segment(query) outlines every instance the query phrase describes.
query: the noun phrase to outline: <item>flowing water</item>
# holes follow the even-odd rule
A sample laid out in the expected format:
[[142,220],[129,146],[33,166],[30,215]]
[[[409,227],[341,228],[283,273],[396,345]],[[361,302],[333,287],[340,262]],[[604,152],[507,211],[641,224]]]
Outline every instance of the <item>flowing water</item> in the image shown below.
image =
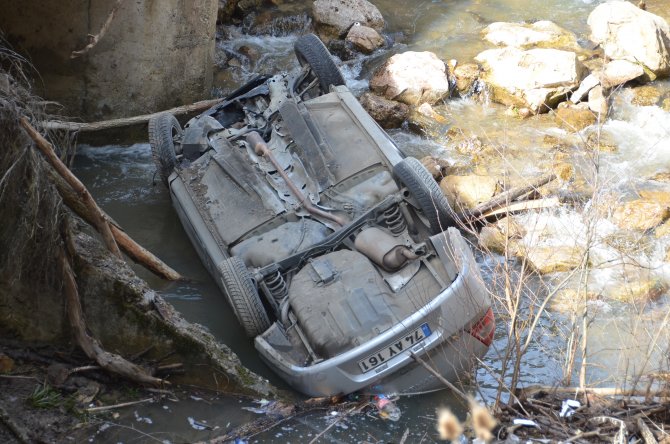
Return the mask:
[[[168,193],[155,175],[147,142],[129,146],[79,147],[74,168],[102,206],[131,236],[192,280],[187,283],[167,284],[136,266],[136,271],[190,320],[202,324],[237,353],[245,365],[281,387],[287,388],[259,359],[250,340],[242,334],[223,299],[192,248],[170,204]],[[576,33],[582,41],[588,37],[586,18],[599,0],[503,0],[497,1],[379,0],[374,2],[388,21],[385,33],[397,42],[392,51],[431,50],[444,60],[455,59],[465,63],[488,46],[479,33],[489,22],[551,20]],[[610,119],[602,128],[602,137],[615,142],[619,150],[589,155],[572,147],[567,154],[588,186],[597,167],[599,189],[625,196],[642,189],[669,191],[669,185],[644,179],[655,173],[670,171],[670,113],[656,106],[633,106],[629,91],[617,96]],[[589,330],[590,369],[588,382],[615,386],[627,375],[663,367],[668,337],[661,330],[667,320],[668,298],[667,293],[641,308],[599,298],[589,303],[591,313],[599,313]],[[157,403],[124,413],[113,425],[106,423],[92,440],[99,442],[180,442],[203,439],[257,416],[244,408],[254,406],[211,394],[180,401]],[[310,25],[304,1],[283,1],[270,16],[220,31],[226,39],[216,44],[222,68],[216,78],[216,91],[221,94],[231,91],[254,74],[297,67],[292,51],[293,41]],[[436,109],[448,116],[451,124],[499,148],[507,155],[478,168],[491,174],[504,172],[511,176],[536,175],[554,160],[543,145],[546,136],[566,136],[547,115],[524,120],[508,116],[503,107],[469,99],[450,100]],[[435,408],[446,404],[463,415],[463,406],[447,391],[432,394],[399,399],[398,404],[404,415],[397,423],[385,422],[373,416],[358,415],[336,423],[320,442],[397,442],[408,428],[408,442],[433,442]],[[587,278],[589,289],[601,294],[642,274],[668,286],[670,268],[664,260],[667,240],[641,236],[635,242],[648,242],[646,248],[625,254],[605,243],[593,245],[593,261],[610,265],[598,267]],[[557,384],[562,380],[565,351],[572,331],[570,313],[554,308],[537,323],[536,340],[531,341],[519,373],[522,384]],[[519,219],[528,230],[523,242],[529,245],[579,244],[616,234],[616,228],[605,219],[585,219],[583,213],[596,204],[593,198],[585,206],[530,214]],[[289,422],[255,437],[252,442],[307,442],[339,418],[327,411]],[[498,305],[499,317],[496,339],[475,377],[480,396],[489,400],[495,395],[507,334],[503,305]],[[455,163],[469,160],[439,137],[430,140],[402,130],[391,133],[400,147],[407,155],[437,154]],[[370,72],[390,54],[382,50],[370,57],[341,64],[350,89],[359,92],[366,88]],[[506,264],[502,257],[480,255],[478,259],[489,285],[496,285],[498,270]],[[526,309],[536,309],[549,284],[563,280],[563,274],[530,283],[532,297]],[[649,2],[650,11],[669,19],[670,1]],[[667,94],[670,84],[659,83],[660,91]],[[218,427],[214,432],[202,428],[202,424]],[[270,30],[272,35],[257,34]]]

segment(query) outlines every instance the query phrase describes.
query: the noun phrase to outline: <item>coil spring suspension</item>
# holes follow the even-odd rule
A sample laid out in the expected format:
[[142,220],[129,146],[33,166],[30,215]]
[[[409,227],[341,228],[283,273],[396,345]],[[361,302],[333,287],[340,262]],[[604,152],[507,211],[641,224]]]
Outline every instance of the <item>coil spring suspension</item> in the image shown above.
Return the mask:
[[276,301],[281,302],[288,294],[288,289],[285,281],[283,277],[279,271],[274,275],[270,276],[265,279],[265,283],[268,289]]
[[393,235],[398,236],[406,229],[406,222],[402,214],[398,205],[394,205],[384,212],[383,215],[384,220],[387,226]]

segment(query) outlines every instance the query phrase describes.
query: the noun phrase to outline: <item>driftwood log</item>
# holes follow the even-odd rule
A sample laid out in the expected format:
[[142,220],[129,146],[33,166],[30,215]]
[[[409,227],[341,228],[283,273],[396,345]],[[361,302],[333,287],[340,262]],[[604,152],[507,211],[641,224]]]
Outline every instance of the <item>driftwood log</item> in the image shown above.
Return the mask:
[[90,123],[61,121],[55,120],[40,123],[44,129],[51,130],[61,130],[75,132],[92,132],[120,128],[147,123],[153,117],[163,113],[168,113],[177,116],[204,111],[221,102],[224,99],[212,99],[197,102],[192,104],[182,106],[159,112],[126,118],[122,118]]
[[112,8],[105,22],[98,33],[99,34],[93,35],[88,35],[89,42],[83,49],[79,50],[72,51],[70,58],[73,59],[84,55],[90,51],[103,37],[107,31],[111,24],[118,9],[124,0],[116,0],[116,2]]

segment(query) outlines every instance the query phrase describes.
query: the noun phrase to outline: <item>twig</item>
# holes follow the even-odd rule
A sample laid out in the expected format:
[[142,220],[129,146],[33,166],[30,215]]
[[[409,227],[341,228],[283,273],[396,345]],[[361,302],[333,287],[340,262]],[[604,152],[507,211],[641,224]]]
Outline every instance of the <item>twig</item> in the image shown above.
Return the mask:
[[86,123],[78,122],[54,121],[48,121],[41,124],[44,129],[53,130],[62,130],[76,132],[93,132],[147,123],[151,118],[159,114],[165,113],[169,113],[175,116],[193,113],[203,111],[221,102],[224,99],[212,99],[198,102],[155,113],[103,121]]
[[411,357],[450,389],[459,396],[466,401],[470,401],[469,400],[468,396],[441,375],[428,364],[415,354],[411,352]]
[[97,35],[88,35],[89,42],[83,49],[76,51],[72,51],[69,59],[73,59],[81,56],[87,53],[94,47],[95,47],[105,34],[111,24],[118,9],[124,0],[117,0],[115,4],[109,14],[105,22],[101,28]]
[[93,225],[101,235],[109,251],[121,260],[122,256],[102,211],[97,205],[86,188],[58,157],[55,152],[51,144],[31,125],[26,117],[20,118],[20,124],[33,140],[42,153],[46,156],[48,161],[59,174],[72,188],[89,211]]
[[6,375],[0,374],[0,378],[7,379],[17,379],[30,380],[34,380],[40,382],[41,382],[41,380],[33,376],[13,375]]
[[153,401],[153,398],[148,398],[140,400],[128,402],[105,406],[93,407],[83,410],[88,413],[93,413],[111,410],[130,406],[144,403],[148,402]]
[[313,444],[322,436],[329,430],[342,420],[346,418],[350,414],[356,410],[360,410],[365,405],[355,406],[348,410],[348,411],[341,415],[334,421],[312,439],[308,444]]
[[599,436],[601,432],[599,431],[601,430],[597,429],[592,431],[586,432],[580,432],[572,436],[563,442],[565,443],[569,443],[579,439],[581,439],[595,436]]

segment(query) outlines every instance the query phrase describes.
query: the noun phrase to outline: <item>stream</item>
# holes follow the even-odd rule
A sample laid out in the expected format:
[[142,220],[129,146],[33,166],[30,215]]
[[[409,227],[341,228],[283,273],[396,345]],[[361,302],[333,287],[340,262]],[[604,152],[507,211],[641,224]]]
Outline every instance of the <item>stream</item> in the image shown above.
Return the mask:
[[[186,283],[168,284],[135,265],[135,271],[189,320],[206,326],[216,338],[232,347],[245,365],[283,389],[291,390],[257,357],[252,341],[246,338],[182,229],[166,190],[155,173],[148,142],[127,146],[79,146],[73,169],[101,205],[132,237],[191,280]],[[590,0],[450,0],[415,0],[411,1],[375,0],[387,23],[385,33],[398,41],[391,51],[430,50],[443,60],[456,59],[464,64],[490,45],[482,40],[480,32],[490,22],[550,20],[584,38],[588,37],[587,16],[600,1]],[[594,301],[593,309],[604,315],[596,317],[589,330],[591,366],[588,383],[614,386],[642,371],[667,369],[667,334],[656,334],[665,325],[669,300],[667,292],[642,308],[602,300]],[[620,147],[616,153],[602,153],[599,158],[599,177],[608,189],[624,195],[643,188],[670,191],[670,184],[651,184],[643,178],[668,168],[670,164],[670,113],[656,106],[636,106],[631,103],[632,95],[624,91],[615,99],[611,117],[601,130]],[[167,401],[131,408],[112,423],[104,423],[90,442],[181,442],[206,439],[229,428],[257,418],[257,414],[243,408],[259,407],[209,393],[175,402]],[[221,59],[239,58],[239,66],[219,70],[215,79],[217,95],[230,92],[255,73],[266,73],[297,66],[292,50],[296,37],[308,27],[305,1],[288,0],[280,3],[267,26],[275,35],[247,35],[240,26],[219,31],[227,39],[216,42]],[[501,146],[513,146],[515,153],[499,165],[488,165],[489,171],[511,170],[519,175],[540,173],[538,167],[546,156],[541,140],[560,131],[553,119],[545,115],[523,120],[506,115],[504,107],[460,98],[435,108],[449,117],[451,124]],[[403,415],[398,422],[386,422],[373,415],[360,414],[336,423],[319,442],[398,442],[408,429],[407,442],[436,442],[435,408],[447,405],[464,417],[466,409],[456,397],[445,391],[426,395],[400,398],[397,403]],[[531,341],[520,370],[521,385],[556,385],[562,382],[565,353],[570,333],[570,314],[554,309],[541,318],[535,334],[541,339]],[[308,442],[338,418],[326,410],[288,422],[252,438],[251,442]],[[496,307],[499,312],[495,342],[477,372],[472,391],[488,402],[495,397],[502,356],[507,345],[507,325],[501,320],[502,306]],[[586,230],[577,210],[567,209],[522,216],[523,225],[549,227],[557,238],[581,239]],[[390,132],[404,153],[418,157],[433,154],[460,162],[462,155],[447,148],[440,138],[429,140],[401,129]],[[667,240],[652,237],[644,254],[633,257],[636,264],[667,284],[670,280],[670,265],[664,261]],[[371,71],[391,54],[386,50],[341,66],[349,87],[356,92],[365,91]],[[625,278],[614,267],[595,270],[588,278],[590,287],[605,291]],[[485,279],[494,286],[497,270],[505,263],[502,257],[477,254]],[[669,20],[670,1],[649,2],[649,10]],[[534,295],[544,295],[546,286],[563,278],[551,275],[534,284]],[[612,229],[606,222],[597,222],[592,229],[606,236]],[[260,55],[252,61],[245,58],[239,48],[251,47]],[[605,260],[614,254],[604,245],[596,251]],[[658,84],[660,91],[670,91],[670,82]],[[197,424],[207,424],[215,430],[205,430]],[[581,162],[589,168],[587,157]]]

